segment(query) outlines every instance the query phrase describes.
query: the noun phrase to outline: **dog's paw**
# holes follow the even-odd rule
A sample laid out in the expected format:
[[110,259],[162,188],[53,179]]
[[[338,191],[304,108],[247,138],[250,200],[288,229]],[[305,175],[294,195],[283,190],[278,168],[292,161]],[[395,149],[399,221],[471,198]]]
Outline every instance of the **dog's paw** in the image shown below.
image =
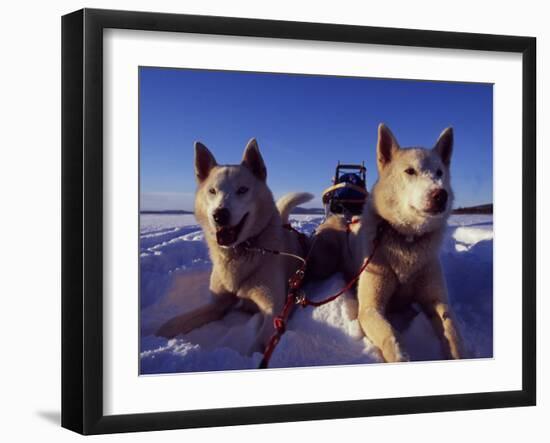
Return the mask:
[[161,337],[169,339],[173,338],[181,334],[186,334],[192,329],[189,324],[188,320],[188,316],[184,314],[180,316],[172,318],[166,322],[156,331],[155,335]]
[[396,362],[409,362],[410,360],[410,358],[408,354],[400,347],[398,347],[396,357]]
[[156,337],[163,337],[169,339],[173,338],[178,334],[173,326],[170,321],[162,325],[155,333]]
[[406,362],[411,360],[408,355],[402,348],[395,337],[391,336],[384,340],[381,350],[383,357],[386,362]]
[[456,360],[469,358],[468,354],[465,350],[463,345],[461,344],[455,344],[450,346],[450,349],[446,350],[446,358],[452,360],[452,359]]

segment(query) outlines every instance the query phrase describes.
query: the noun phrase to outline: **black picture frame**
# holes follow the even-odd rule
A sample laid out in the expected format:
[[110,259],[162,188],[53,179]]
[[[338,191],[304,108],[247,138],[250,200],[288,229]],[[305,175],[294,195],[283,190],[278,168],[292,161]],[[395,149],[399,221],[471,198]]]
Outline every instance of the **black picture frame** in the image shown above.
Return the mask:
[[[62,426],[83,434],[92,434],[295,421],[523,406],[535,405],[536,399],[536,38],[524,37],[401,29],[173,14],[83,9],[62,17]],[[522,390],[493,392],[299,404],[290,404],[107,416],[103,413],[103,300],[102,296],[103,236],[103,77],[103,30],[109,28],[325,41],[508,52],[521,54],[523,67],[522,130],[523,257],[522,266]]]

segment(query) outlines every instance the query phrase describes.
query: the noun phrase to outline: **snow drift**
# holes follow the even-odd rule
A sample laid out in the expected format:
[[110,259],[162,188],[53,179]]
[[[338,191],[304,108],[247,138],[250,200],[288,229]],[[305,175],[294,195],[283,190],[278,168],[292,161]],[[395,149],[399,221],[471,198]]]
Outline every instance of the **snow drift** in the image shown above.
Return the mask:
[[[261,358],[261,354],[243,355],[243,351],[251,342],[260,321],[259,314],[252,315],[237,311],[229,313],[224,319],[204,326],[184,336],[168,340],[154,336],[154,331],[169,318],[199,306],[208,292],[208,281],[211,265],[202,232],[192,215],[141,215],[140,250],[140,369],[142,374],[147,374],[256,368]],[[469,357],[480,358],[493,357],[493,223],[491,215],[456,215],[451,217],[441,254],[451,301],[461,327]],[[371,363],[381,361],[377,351],[363,334],[357,320],[357,302],[351,292],[333,302],[318,308],[296,308],[289,322],[287,330],[271,358],[270,368]],[[410,313],[391,319],[401,334],[403,344],[413,361],[442,359],[438,342],[426,317],[412,309]],[[336,275],[327,280],[306,285],[304,289],[311,299],[321,299],[335,292],[345,284],[341,276]],[[291,218],[293,226],[309,235],[323,219],[316,215],[296,215]]]

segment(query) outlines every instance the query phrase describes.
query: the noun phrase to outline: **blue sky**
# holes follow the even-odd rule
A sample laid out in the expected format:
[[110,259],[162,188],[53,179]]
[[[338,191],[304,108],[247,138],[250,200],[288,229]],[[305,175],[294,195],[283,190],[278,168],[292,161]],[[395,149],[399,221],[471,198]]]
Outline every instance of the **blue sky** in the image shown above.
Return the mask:
[[218,163],[239,164],[245,144],[252,137],[256,137],[268,170],[268,183],[276,198],[291,191],[309,191],[317,197],[309,206],[319,206],[322,190],[329,186],[337,162],[366,162],[368,189],[377,178],[375,152],[378,124],[383,121],[390,127],[402,146],[432,146],[440,133],[446,126],[454,126],[455,146],[451,168],[456,198],[455,206],[467,206],[492,202],[493,111],[492,84],[481,84],[279,74],[192,70],[142,67],[140,71],[140,175],[142,209],[179,209],[192,210],[195,185],[193,169],[194,141],[201,140],[214,154]]

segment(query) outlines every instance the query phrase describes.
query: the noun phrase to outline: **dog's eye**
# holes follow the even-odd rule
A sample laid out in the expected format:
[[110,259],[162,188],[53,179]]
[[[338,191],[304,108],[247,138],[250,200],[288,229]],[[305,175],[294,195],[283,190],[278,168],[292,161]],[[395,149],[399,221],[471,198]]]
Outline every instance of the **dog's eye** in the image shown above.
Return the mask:
[[207,191],[211,194],[214,195],[216,194],[216,190],[213,188],[211,188]]
[[437,177],[442,177],[443,173],[444,172],[440,169],[439,168],[436,172]]
[[414,168],[410,167],[405,170],[405,173],[412,176],[412,175],[416,175],[416,172]]
[[248,192],[249,188],[244,186],[242,186],[238,188],[237,193],[238,195],[242,195]]

